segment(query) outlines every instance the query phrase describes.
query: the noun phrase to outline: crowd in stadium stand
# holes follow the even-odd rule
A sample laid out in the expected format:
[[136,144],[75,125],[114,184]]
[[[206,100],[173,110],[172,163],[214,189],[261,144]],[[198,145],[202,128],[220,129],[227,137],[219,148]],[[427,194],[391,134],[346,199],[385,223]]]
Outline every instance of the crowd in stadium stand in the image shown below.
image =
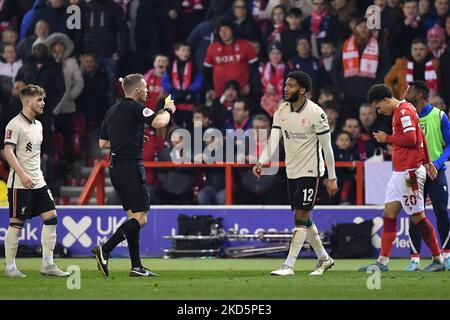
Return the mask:
[[[402,98],[409,81],[424,80],[429,88],[433,105],[447,112],[450,105],[450,0],[141,0],[0,0],[0,77],[1,137],[8,121],[20,112],[21,106],[18,96],[21,86],[31,83],[42,86],[46,92],[44,115],[40,117],[44,132],[42,151],[43,170],[51,186],[70,183],[82,185],[86,181],[76,174],[75,161],[90,165],[99,156],[97,148],[98,130],[106,110],[122,95],[119,78],[130,73],[142,73],[148,85],[149,95],[145,105],[154,110],[161,109],[168,94],[172,96],[178,109],[169,128],[157,130],[145,129],[149,140],[144,146],[144,159],[150,161],[166,161],[171,159],[173,147],[180,141],[175,128],[194,130],[193,118],[201,123],[201,131],[255,128],[270,131],[272,117],[278,104],[282,100],[285,77],[291,70],[302,70],[312,77],[312,90],[308,96],[326,110],[332,133],[336,161],[366,160],[372,158],[390,160],[390,147],[375,141],[372,132],[380,130],[391,133],[390,119],[379,115],[371,105],[366,103],[366,93],[373,84],[383,82],[391,87],[396,98]],[[171,204],[223,204],[225,200],[225,176],[222,168],[191,169],[181,168],[153,169],[147,168],[147,178],[152,190],[152,203]],[[281,170],[279,174],[256,179],[251,175],[250,168],[234,169],[234,196],[236,204],[287,204],[285,176]],[[323,193],[318,204],[355,204],[355,173],[353,168],[337,168],[340,193],[331,200]],[[381,12],[379,29],[369,28],[367,7],[376,4]],[[224,147],[223,141],[204,141],[204,148]],[[66,10],[71,4],[80,7],[80,28],[76,27],[78,11]],[[245,159],[254,161],[263,148],[257,148],[256,155],[246,151]]]

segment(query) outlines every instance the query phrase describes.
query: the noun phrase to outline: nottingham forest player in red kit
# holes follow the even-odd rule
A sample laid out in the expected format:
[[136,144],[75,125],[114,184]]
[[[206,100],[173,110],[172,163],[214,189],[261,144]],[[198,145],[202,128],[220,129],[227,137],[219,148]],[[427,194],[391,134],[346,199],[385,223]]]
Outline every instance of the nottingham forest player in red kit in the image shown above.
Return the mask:
[[374,264],[359,269],[359,271],[366,271],[370,268],[377,267],[382,271],[388,271],[388,265],[393,243],[396,238],[396,227],[397,217],[402,207],[411,218],[411,222],[415,224],[426,244],[432,252],[433,262],[422,271],[439,271],[444,270],[443,259],[433,226],[425,215],[424,208],[424,186],[427,174],[432,179],[436,179],[437,171],[429,157],[426,141],[419,123],[419,119],[414,106],[407,102],[393,98],[391,90],[385,84],[376,84],[370,88],[367,97],[368,101],[381,113],[393,117],[393,136],[380,131],[373,134],[378,142],[392,144],[392,158],[394,171],[388,184],[386,190],[384,213],[384,223],[380,256]]

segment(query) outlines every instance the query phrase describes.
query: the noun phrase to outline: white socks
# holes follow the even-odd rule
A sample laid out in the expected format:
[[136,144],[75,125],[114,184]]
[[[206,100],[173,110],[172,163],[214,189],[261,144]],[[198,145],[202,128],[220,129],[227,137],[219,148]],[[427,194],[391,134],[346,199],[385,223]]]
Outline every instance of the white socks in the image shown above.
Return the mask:
[[306,238],[307,233],[307,229],[303,227],[296,227],[294,230],[293,238],[292,239],[288,256],[284,264],[292,268],[293,268],[299,253],[303,245]]
[[[55,247],[56,241],[56,225],[45,225],[44,223],[42,230],[41,236],[42,252],[43,256],[42,261],[42,265],[45,266],[53,265],[53,251]],[[21,229],[9,226],[8,230],[7,230],[4,243],[5,245],[5,260],[7,269],[12,269],[16,268],[15,258],[16,258],[18,248],[19,236]]]
[[[440,254],[439,256],[432,257],[432,260],[435,262],[439,263],[443,263],[444,259],[446,259],[446,258],[444,254]],[[420,256],[412,256],[411,259],[412,262],[420,263]]]
[[[420,257],[411,257],[411,261],[415,262],[420,263]],[[443,252],[442,255],[443,259],[447,259],[450,255],[450,253],[446,252]],[[436,261],[440,261],[441,260],[439,256],[435,257],[433,257]],[[441,261],[440,263],[442,263]]]
[[443,255],[441,254],[438,256],[431,257],[433,258],[431,259],[435,262],[439,263],[443,263],[444,261]]
[[379,256],[380,257],[376,260],[380,263],[386,266],[388,265],[389,261],[389,257]]
[[320,239],[319,235],[318,230],[315,224],[311,224],[313,225],[308,229],[304,227],[296,227],[294,230],[294,234],[292,239],[288,256],[284,264],[292,268],[293,268],[298,256],[305,241],[306,240],[311,246],[320,260],[327,260],[330,258],[323,245]]
[[319,236],[318,230],[315,224],[313,224],[308,230],[306,234],[306,241],[311,245],[317,256],[319,260],[328,260],[329,256],[325,249]]
[[15,259],[17,254],[18,246],[18,240],[21,229],[9,226],[8,230],[7,230],[4,243],[5,247],[5,256],[6,268],[9,269],[14,269],[16,268]]
[[49,266],[54,264],[53,259],[53,252],[55,247],[56,241],[56,225],[45,225],[44,223],[42,230],[41,236],[42,250],[42,265],[45,266]]

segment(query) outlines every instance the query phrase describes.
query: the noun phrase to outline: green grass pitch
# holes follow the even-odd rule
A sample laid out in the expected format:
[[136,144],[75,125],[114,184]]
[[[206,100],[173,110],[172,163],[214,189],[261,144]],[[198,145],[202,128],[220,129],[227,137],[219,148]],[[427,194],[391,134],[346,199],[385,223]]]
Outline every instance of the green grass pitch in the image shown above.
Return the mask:
[[[428,273],[419,272],[409,273],[401,271],[408,261],[404,260],[392,260],[390,264],[391,271],[382,274],[381,289],[368,290],[367,285],[369,274],[354,271],[360,266],[373,262],[373,260],[337,260],[334,268],[325,273],[323,277],[314,277],[308,276],[315,264],[315,259],[299,259],[295,267],[296,275],[289,277],[278,277],[270,276],[270,271],[279,267],[283,259],[143,259],[143,264],[161,276],[157,278],[132,278],[128,277],[129,259],[110,259],[110,279],[103,279],[98,272],[94,258],[74,259],[57,259],[56,263],[64,270],[71,265],[78,265],[81,270],[81,290],[69,290],[66,285],[67,279],[42,277],[39,273],[40,259],[18,259],[17,264],[20,270],[26,274],[26,278],[12,279],[0,274],[0,299],[159,299],[188,300],[195,299],[217,300],[240,299],[357,299],[450,299],[450,272]],[[4,260],[0,260],[0,264],[4,266]],[[424,260],[423,265],[429,262]]]

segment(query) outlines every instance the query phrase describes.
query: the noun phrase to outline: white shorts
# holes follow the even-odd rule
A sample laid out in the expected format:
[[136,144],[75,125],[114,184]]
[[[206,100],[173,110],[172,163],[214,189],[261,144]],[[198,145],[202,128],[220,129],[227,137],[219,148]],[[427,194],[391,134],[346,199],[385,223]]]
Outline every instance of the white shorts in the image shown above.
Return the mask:
[[388,183],[385,198],[385,204],[387,203],[399,201],[407,214],[412,215],[419,212],[424,211],[424,186],[426,179],[426,170],[424,166],[420,166],[415,172],[417,177],[418,192],[414,193],[410,185],[410,180],[409,171],[399,172],[394,171]]

